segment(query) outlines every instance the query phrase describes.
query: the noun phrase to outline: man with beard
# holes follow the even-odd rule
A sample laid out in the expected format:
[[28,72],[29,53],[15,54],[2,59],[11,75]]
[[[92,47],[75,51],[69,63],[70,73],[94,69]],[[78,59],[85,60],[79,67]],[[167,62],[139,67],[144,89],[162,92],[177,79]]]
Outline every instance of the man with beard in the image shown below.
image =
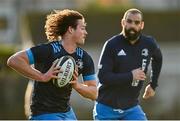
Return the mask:
[[148,120],[139,103],[138,98],[140,94],[140,91],[143,86],[143,83],[146,78],[146,73],[148,69],[148,66],[151,62],[152,71],[149,84],[146,87],[143,97],[145,99],[155,96],[155,89],[158,85],[158,78],[161,70],[162,62],[162,55],[159,47],[153,37],[147,36],[140,33],[144,29],[143,15],[141,11],[133,8],[126,11],[121,22],[122,28],[122,32],[119,34],[114,36],[105,42],[100,58],[98,66],[99,94],[94,107],[93,115],[95,120]]

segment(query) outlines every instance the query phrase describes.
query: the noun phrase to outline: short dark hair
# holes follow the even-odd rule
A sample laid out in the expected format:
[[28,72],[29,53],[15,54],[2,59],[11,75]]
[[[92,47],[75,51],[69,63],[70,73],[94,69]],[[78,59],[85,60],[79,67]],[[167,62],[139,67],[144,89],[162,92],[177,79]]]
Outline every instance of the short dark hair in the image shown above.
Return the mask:
[[83,15],[78,12],[73,10],[66,9],[64,10],[54,10],[54,13],[49,14],[48,16],[47,14],[47,19],[45,25],[45,32],[48,40],[50,41],[57,40],[59,36],[63,36],[67,31],[68,27],[70,26],[74,28],[76,28],[77,24],[77,20],[79,19],[83,19],[84,18]]
[[140,14],[142,18],[142,22],[143,20],[143,13],[139,10],[135,8],[130,8],[132,9],[128,9],[124,14],[123,19],[126,19],[128,13],[135,14]]

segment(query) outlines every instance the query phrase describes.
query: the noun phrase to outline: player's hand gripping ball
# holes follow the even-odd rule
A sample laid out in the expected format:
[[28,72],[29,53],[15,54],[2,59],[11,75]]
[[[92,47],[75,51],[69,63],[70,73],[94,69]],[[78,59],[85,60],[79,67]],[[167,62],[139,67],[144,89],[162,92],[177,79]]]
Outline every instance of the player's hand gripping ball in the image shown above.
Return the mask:
[[74,71],[75,71],[75,64],[76,66],[74,58],[70,56],[64,56],[59,59],[55,61],[58,61],[56,65],[57,68],[59,65],[62,71],[57,74],[58,78],[59,79],[55,79],[53,80],[53,84],[54,84],[58,87],[64,87],[66,85],[72,80]]

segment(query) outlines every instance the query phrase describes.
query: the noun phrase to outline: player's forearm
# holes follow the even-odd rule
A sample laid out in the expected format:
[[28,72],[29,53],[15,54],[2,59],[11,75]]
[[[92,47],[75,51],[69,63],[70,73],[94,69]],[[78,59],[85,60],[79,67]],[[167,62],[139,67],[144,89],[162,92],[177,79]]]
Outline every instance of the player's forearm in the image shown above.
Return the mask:
[[76,87],[73,88],[82,96],[86,98],[88,98],[92,100],[96,100],[97,96],[97,91],[98,93],[97,88],[96,86],[90,86],[83,84],[79,83]]
[[131,83],[133,79],[133,77],[132,72],[122,73],[117,73],[102,71],[103,70],[99,71],[98,75],[99,81],[100,79],[100,83],[108,85],[118,85],[131,84]]
[[160,51],[158,48],[153,56],[152,65],[151,80],[152,80],[151,83],[150,82],[152,88],[155,89],[158,85],[158,80],[162,66],[162,60],[163,60],[161,51]]

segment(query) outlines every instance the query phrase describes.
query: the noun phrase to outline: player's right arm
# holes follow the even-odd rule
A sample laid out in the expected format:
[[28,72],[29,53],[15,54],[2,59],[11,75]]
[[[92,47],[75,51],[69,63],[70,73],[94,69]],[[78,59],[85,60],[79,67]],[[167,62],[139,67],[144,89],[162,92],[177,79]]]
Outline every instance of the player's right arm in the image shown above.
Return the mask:
[[144,71],[139,68],[133,70],[128,72],[122,73],[116,73],[115,74],[114,69],[116,65],[114,58],[115,54],[112,43],[109,42],[111,41],[107,41],[104,45],[104,46],[102,50],[98,66],[99,72],[98,71],[98,76],[100,83],[108,85],[116,85],[131,84],[132,82],[132,80],[145,80],[146,77]]
[[146,78],[146,76],[144,72],[141,68],[137,68],[137,69],[132,70],[133,80],[145,80]]
[[19,52],[18,52],[13,55],[8,59],[7,64],[7,65],[15,70],[24,76],[29,78],[32,79],[37,80],[43,82],[47,82],[52,78],[57,78],[57,76],[55,74],[59,72],[59,68],[55,68],[55,62],[51,67],[46,73],[42,73],[38,70],[32,67],[30,63],[29,64],[29,60],[26,50],[24,50]]

